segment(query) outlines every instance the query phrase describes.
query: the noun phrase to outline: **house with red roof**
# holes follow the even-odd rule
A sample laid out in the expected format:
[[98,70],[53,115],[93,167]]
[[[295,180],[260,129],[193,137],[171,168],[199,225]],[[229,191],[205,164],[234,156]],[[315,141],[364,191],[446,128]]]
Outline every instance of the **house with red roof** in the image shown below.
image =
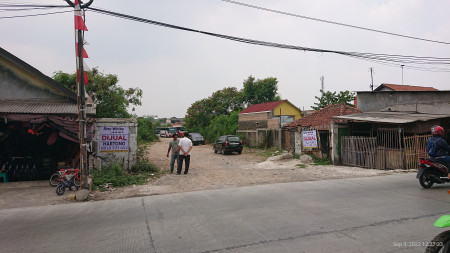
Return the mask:
[[[251,105],[239,113],[238,133],[245,135],[246,145],[253,146],[262,144],[262,142],[267,142],[262,145],[269,146],[276,146],[281,148],[281,129],[283,125],[301,118],[301,110],[287,100],[277,101]],[[270,140],[266,139],[270,136]]]
[[408,85],[388,84],[382,84],[379,86],[374,90],[375,92],[380,91],[437,91],[439,90],[432,87],[413,86],[409,85]]
[[252,105],[248,107],[239,113],[239,130],[245,130],[268,129],[280,129],[285,124],[301,118],[301,110],[292,104],[287,100],[279,100],[281,101],[270,102]]
[[[306,151],[317,155],[318,156],[323,158],[331,156],[330,150],[340,147],[339,138],[337,138],[337,142],[332,142],[333,126],[342,123],[346,123],[346,120],[334,119],[333,117],[353,114],[363,112],[356,108],[349,106],[344,103],[340,103],[331,105],[316,111],[297,120],[284,125],[285,145],[286,148],[294,149],[296,153],[300,154]],[[344,134],[341,130],[341,134]]]

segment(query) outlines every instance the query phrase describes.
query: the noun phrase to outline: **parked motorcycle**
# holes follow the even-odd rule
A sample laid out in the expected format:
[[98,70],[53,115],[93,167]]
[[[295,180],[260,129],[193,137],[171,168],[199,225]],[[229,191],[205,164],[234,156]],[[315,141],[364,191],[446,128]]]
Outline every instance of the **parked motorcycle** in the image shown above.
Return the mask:
[[416,178],[418,178],[420,183],[423,188],[430,188],[434,183],[438,184],[449,183],[450,179],[448,178],[449,170],[446,163],[434,158],[420,158],[419,169]]

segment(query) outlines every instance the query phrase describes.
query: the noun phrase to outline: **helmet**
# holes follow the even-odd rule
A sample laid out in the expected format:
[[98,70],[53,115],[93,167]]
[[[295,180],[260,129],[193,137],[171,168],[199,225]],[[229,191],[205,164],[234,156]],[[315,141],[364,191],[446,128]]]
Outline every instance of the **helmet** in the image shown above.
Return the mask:
[[444,135],[444,131],[443,127],[436,125],[437,126],[433,126],[431,129],[431,133],[434,135],[438,135],[442,136]]

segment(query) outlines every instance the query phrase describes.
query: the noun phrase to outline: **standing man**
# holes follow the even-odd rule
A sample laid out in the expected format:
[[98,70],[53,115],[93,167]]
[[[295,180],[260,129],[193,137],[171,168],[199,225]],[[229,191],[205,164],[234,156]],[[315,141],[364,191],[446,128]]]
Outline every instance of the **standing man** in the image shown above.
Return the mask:
[[179,148],[178,146],[179,151],[179,155],[177,165],[177,174],[180,175],[181,173],[182,168],[183,160],[185,160],[185,167],[184,174],[187,174],[189,169],[190,159],[190,152],[192,148],[192,141],[188,138],[190,133],[186,132],[185,132],[183,137],[179,142]]
[[173,173],[175,160],[177,160],[177,166],[178,164],[178,153],[179,141],[176,134],[173,135],[173,139],[169,144],[169,149],[168,147],[167,157],[169,157],[169,154],[171,150],[172,150],[170,166],[170,173]]

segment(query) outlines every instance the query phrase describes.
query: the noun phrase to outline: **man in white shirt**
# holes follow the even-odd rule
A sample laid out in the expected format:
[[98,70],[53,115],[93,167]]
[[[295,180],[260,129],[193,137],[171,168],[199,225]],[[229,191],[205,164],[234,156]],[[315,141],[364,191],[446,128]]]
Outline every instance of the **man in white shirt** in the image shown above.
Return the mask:
[[181,173],[182,168],[183,160],[185,160],[185,167],[184,174],[187,174],[189,169],[191,151],[193,144],[192,146],[192,141],[188,138],[190,133],[186,132],[185,132],[183,137],[179,142],[179,148],[178,146],[179,154],[177,164],[177,174],[180,175]]

